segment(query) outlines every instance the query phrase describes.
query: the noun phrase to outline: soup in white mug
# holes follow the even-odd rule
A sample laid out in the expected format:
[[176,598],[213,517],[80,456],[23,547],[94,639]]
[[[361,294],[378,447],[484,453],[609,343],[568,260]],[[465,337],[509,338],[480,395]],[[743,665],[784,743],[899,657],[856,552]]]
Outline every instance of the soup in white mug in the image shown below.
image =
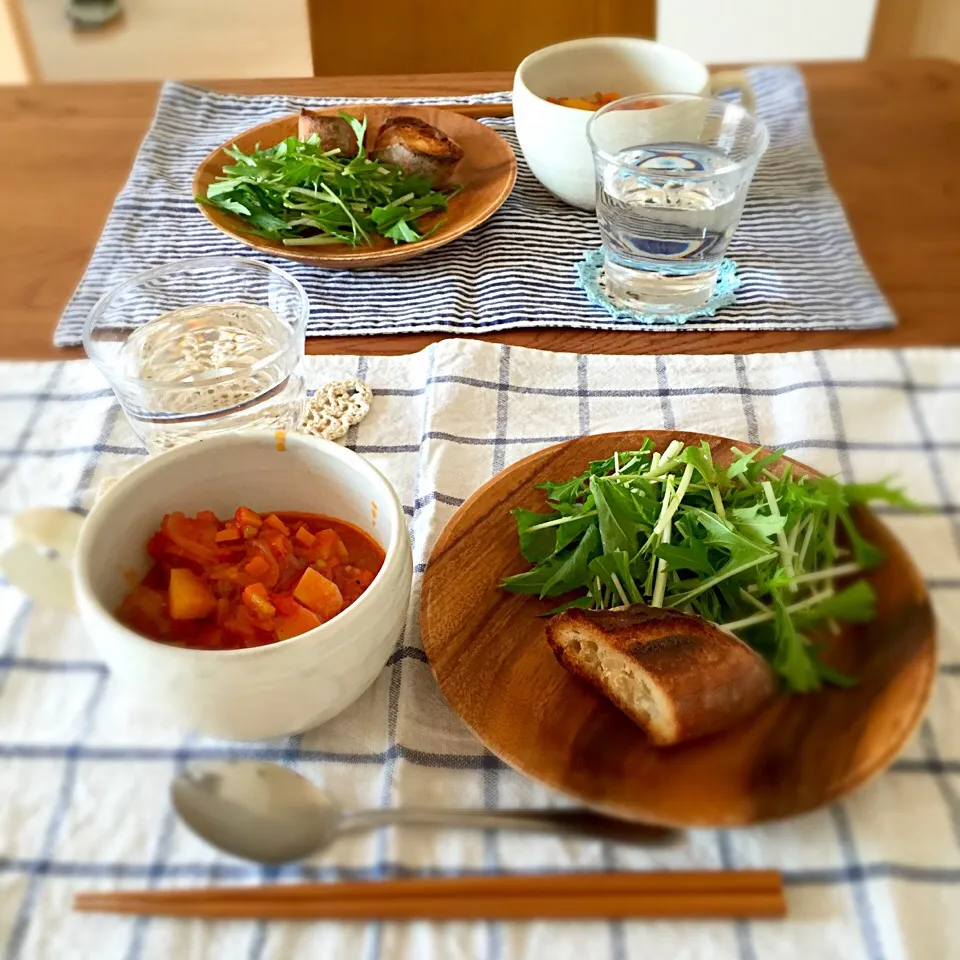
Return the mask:
[[[682,52],[649,40],[626,37],[600,37],[569,41],[538,50],[523,60],[516,71],[513,93],[516,129],[525,160],[537,179],[561,200],[587,210],[595,209],[595,188],[593,162],[585,128],[592,112],[551,102],[547,98],[581,98],[599,92],[616,91],[621,97],[644,93],[676,93],[707,94],[722,89],[739,88],[745,107],[752,110],[754,99],[746,76],[737,70],[711,74],[705,66]],[[650,126],[655,132],[657,111],[651,109]]]

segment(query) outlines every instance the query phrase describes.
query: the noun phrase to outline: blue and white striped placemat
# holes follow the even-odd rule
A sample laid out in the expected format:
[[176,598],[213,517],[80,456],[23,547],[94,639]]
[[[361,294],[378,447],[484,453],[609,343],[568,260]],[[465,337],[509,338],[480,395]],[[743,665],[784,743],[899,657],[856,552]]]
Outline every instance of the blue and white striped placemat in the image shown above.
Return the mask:
[[[360,375],[375,392],[371,413],[345,440],[378,467],[397,489],[410,523],[416,572],[407,630],[375,684],[338,718],[299,737],[254,744],[233,744],[190,736],[154,720],[147,704],[123,696],[75,618],[30,605],[11,585],[0,582],[0,955],[7,960],[621,960],[944,960],[960,957],[960,504],[960,351],[942,349],[737,356],[616,357],[545,353],[460,339],[405,357],[307,357],[308,384]],[[691,830],[677,848],[653,849],[547,837],[400,829],[340,840],[321,860],[265,871],[213,852],[175,822],[166,791],[171,777],[189,761],[247,755],[291,764],[350,809],[390,806],[541,807],[565,801],[488,755],[448,706],[427,664],[419,634],[418,599],[424,564],[443,527],[466,497],[501,469],[550,443],[585,433],[644,428],[704,431],[785,448],[796,458],[853,482],[894,474],[928,512],[882,511],[925,577],[939,620],[941,664],[927,717],[889,771],[838,804],[794,820],[731,831]],[[76,891],[390,876],[735,867],[779,868],[785,876],[790,914],[783,922],[338,924],[174,921],[74,914],[69,902]],[[109,389],[88,361],[0,365],[0,505],[3,513],[46,505],[88,508],[102,480],[128,471],[144,457]]]
[[[416,259],[374,271],[328,271],[270,257],[302,281],[311,298],[310,336],[421,332],[455,334],[541,327],[629,330],[651,329],[651,325],[611,317],[576,288],[576,262],[601,243],[595,217],[559,202],[531,175],[519,151],[511,118],[482,120],[505,137],[518,153],[518,183],[504,206],[485,224],[454,243]],[[749,70],[757,95],[759,113],[771,127],[771,145],[757,172],[741,224],[729,248],[743,281],[734,306],[710,317],[688,321],[683,330],[870,328],[892,326],[896,320],[861,259],[840,204],[829,185],[810,126],[804,83],[793,67],[760,67]],[[196,167],[212,149],[252,126],[310,105],[348,101],[222,94],[170,82],[163,89],[155,120],[140,150],[128,183],[119,195],[88,268],[57,329],[54,342],[60,347],[79,344],[84,317],[99,297],[121,281],[142,270],[170,260],[206,254],[256,255],[219,231],[196,210],[190,190]],[[507,93],[462,99],[495,103],[510,98]]]

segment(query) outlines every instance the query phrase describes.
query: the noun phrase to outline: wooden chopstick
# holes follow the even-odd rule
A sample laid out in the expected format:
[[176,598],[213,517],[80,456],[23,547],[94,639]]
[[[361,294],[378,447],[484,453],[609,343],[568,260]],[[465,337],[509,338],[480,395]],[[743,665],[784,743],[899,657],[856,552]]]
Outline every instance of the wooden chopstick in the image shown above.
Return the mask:
[[781,876],[773,871],[729,871],[660,873],[580,874],[538,877],[505,876],[330,884],[279,885],[258,887],[155,891],[91,892],[77,894],[73,903],[76,910],[187,917],[285,919],[477,919],[641,917],[782,917],[786,910]]
[[257,886],[157,890],[108,893],[79,893],[76,898],[143,896],[165,901],[192,901],[200,894],[215,893],[218,898],[261,900],[272,897],[286,899],[342,899],[368,896],[372,893],[386,897],[469,896],[512,892],[566,895],[581,893],[650,892],[674,893],[709,892],[761,892],[782,890],[782,877],[776,870],[713,871],[687,871],[590,873],[586,872],[526,876],[517,874],[357,882],[280,884]]
[[164,903],[145,899],[103,904],[94,903],[77,908],[84,910],[142,915],[220,919],[266,919],[304,920],[311,919],[361,920],[425,919],[432,920],[473,919],[566,919],[643,917],[648,918],[712,918],[779,917],[785,915],[785,902],[782,896],[774,893],[742,892],[734,894],[635,894],[585,895],[572,897],[508,895],[467,898],[452,897],[319,901],[229,901],[212,899],[190,903]]
[[473,104],[455,103],[443,103],[441,104],[431,104],[427,105],[435,108],[454,111],[468,117],[479,118],[504,118],[513,116],[513,103],[497,104],[489,104],[477,103]]

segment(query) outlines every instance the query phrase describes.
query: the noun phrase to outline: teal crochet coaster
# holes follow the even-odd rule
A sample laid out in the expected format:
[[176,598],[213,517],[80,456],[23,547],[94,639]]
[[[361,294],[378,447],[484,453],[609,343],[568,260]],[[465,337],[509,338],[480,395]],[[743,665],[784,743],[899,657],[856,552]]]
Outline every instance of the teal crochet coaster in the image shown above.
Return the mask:
[[681,325],[693,319],[716,316],[717,311],[733,304],[736,299],[735,295],[742,282],[737,273],[736,263],[728,258],[723,260],[718,272],[715,289],[707,303],[691,312],[673,315],[663,314],[638,313],[626,305],[615,300],[607,293],[604,270],[604,253],[602,249],[586,251],[583,260],[577,263],[578,280],[576,286],[584,290],[589,300],[600,306],[616,319],[628,319],[646,324],[666,324]]

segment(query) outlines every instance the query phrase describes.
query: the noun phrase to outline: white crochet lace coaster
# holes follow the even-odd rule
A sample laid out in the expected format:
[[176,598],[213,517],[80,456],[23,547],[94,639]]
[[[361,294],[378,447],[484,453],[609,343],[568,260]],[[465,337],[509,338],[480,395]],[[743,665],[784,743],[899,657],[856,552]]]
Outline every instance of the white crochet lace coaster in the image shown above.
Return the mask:
[[329,382],[307,399],[303,416],[296,431],[334,441],[345,436],[350,426],[360,423],[369,411],[372,400],[372,392],[367,384],[355,378],[345,380]]

